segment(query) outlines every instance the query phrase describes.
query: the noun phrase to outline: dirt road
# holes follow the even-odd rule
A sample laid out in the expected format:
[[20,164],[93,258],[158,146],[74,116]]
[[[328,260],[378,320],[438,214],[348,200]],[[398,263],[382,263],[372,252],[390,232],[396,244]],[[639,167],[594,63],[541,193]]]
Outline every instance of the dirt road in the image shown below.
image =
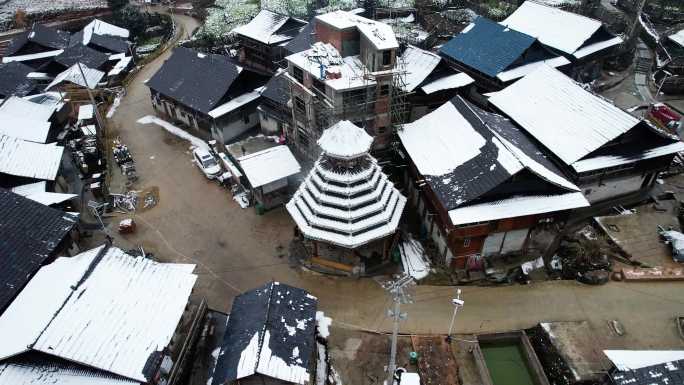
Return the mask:
[[[142,69],[131,85],[112,119],[115,129],[134,154],[140,179],[135,189],[159,187],[161,200],[154,209],[135,215],[139,226],[136,234],[115,240],[121,246],[142,245],[162,260],[197,264],[199,279],[196,290],[207,298],[211,308],[227,311],[234,295],[273,279],[308,289],[320,299],[320,308],[333,317],[337,325],[376,330],[391,330],[385,314],[387,303],[385,293],[373,279],[330,278],[291,267],[278,246],[286,247],[292,233],[292,222],[284,209],[278,209],[258,217],[252,209],[241,210],[227,192],[205,178],[191,162],[187,143],[174,137],[155,125],[141,125],[135,122],[143,116],[154,114],[144,81],[152,76],[170,53],[166,53]],[[469,287],[464,290],[465,306],[457,318],[456,332],[501,331],[530,326],[540,321],[589,319],[599,339],[609,335],[607,320],[618,319],[625,325],[627,336],[606,340],[609,346],[654,347],[682,347],[672,320],[675,315],[684,313],[684,283],[612,283],[599,287],[591,287],[572,282],[557,281],[533,285],[490,288]],[[402,325],[402,332],[429,333],[446,332],[452,309],[450,303],[454,288],[421,286],[415,289],[415,303],[405,307],[409,314],[408,321]],[[176,15],[174,19],[188,31],[198,24],[188,16]]]

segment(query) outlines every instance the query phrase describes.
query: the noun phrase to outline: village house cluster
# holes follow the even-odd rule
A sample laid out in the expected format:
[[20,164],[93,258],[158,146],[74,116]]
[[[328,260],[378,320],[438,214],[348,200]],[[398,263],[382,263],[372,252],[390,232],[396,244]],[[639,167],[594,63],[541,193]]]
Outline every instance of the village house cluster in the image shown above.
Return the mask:
[[[497,278],[495,266],[508,265],[510,256],[524,257],[515,267],[525,279],[530,271],[559,262],[556,254],[564,227],[603,210],[648,200],[666,172],[682,165],[681,117],[658,103],[648,107],[651,115],[668,121],[638,117],[592,89],[608,62],[623,54],[628,36],[615,34],[603,22],[533,0],[524,1],[506,17],[496,20],[474,14],[452,37],[402,32],[392,20],[377,20],[383,8],[322,11],[308,21],[264,9],[230,33],[229,46],[207,49],[192,41],[166,40],[150,58],[165,54],[145,79],[134,76],[146,65],[129,30],[94,17],[69,31],[35,22],[0,47],[0,385],[56,384],[123,385],[238,384],[342,384],[332,366],[329,324],[315,293],[272,279],[225,301],[229,314],[208,307],[201,276],[217,273],[177,251],[184,263],[118,242],[122,234],[136,232],[135,209],[152,209],[159,198],[139,184],[133,154],[108,124],[133,81],[146,88],[144,102],[157,116],[136,117],[138,124],[153,123],[191,144],[185,153],[202,172],[201,181],[227,188],[239,208],[254,206],[261,226],[279,209],[292,232],[286,264],[333,276],[365,277],[404,272],[383,287],[392,295],[395,345],[406,285],[424,281],[437,267],[462,284]],[[559,343],[560,323],[539,323],[537,332],[573,370],[575,384],[607,378],[615,385],[684,383],[684,352],[606,350],[610,371]],[[536,384],[549,384],[542,364],[525,332],[478,335],[469,353],[483,363],[485,346],[514,341]],[[683,66],[671,55],[684,51],[684,31],[677,32],[662,47],[671,60],[652,75],[663,89],[678,90]],[[421,384],[417,375],[401,367],[393,381],[407,385]],[[476,368],[486,384],[498,384],[490,370],[481,364]],[[117,177],[126,192],[110,192],[110,182]],[[459,292],[452,302],[455,314],[464,304]],[[407,24],[422,16],[410,13],[399,17]],[[574,323],[569,328],[583,333],[585,325]],[[412,350],[409,364],[421,359]],[[684,317],[678,325],[684,339]]]

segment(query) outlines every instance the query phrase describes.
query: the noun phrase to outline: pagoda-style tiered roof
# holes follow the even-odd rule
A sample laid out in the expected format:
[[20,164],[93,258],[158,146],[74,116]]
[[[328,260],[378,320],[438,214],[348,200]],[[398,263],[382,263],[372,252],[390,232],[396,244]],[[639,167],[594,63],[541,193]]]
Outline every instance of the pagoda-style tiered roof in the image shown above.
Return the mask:
[[343,121],[336,124],[325,131],[318,142],[323,152],[309,174],[286,207],[300,229],[307,238],[326,242],[347,248],[356,248],[375,240],[380,239],[395,232],[400,220],[406,200],[393,185],[372,156],[368,154],[372,138],[362,129],[347,121]]

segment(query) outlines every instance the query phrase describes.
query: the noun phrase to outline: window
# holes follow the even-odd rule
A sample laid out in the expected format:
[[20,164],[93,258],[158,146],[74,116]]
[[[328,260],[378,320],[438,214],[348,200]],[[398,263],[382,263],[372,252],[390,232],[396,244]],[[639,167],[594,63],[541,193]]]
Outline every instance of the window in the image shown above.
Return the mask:
[[392,51],[390,50],[386,50],[382,52],[382,65],[385,66],[389,65],[391,64],[392,56]]
[[306,114],[306,105],[304,101],[300,98],[299,97],[295,97],[295,111],[299,113]]
[[378,135],[382,135],[386,133],[387,131],[387,127],[383,127],[385,126],[376,128],[376,134]]
[[303,84],[303,70],[295,66],[293,68],[293,77],[299,82]]
[[390,93],[390,85],[388,84],[384,84],[380,86],[380,96],[388,96]]
[[464,249],[465,247],[469,247],[471,242],[471,239],[469,238],[464,238],[463,243],[463,245]]
[[247,113],[246,112],[243,116],[243,121],[245,124],[249,124],[250,120],[249,114]]
[[326,89],[325,88],[325,83],[320,80],[316,78],[312,77],[312,81],[314,88],[321,92],[321,93],[325,94]]

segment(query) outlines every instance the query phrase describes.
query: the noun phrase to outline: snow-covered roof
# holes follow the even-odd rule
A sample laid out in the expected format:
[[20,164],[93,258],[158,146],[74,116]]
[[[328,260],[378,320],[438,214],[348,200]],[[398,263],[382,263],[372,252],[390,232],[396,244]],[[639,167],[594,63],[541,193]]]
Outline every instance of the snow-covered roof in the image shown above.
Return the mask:
[[422,91],[426,94],[431,94],[439,91],[464,87],[474,83],[474,79],[465,73],[455,73],[435,80],[421,87]]
[[590,18],[556,8],[551,7],[528,0],[521,5],[507,18],[501,22],[501,24],[536,38],[543,44],[569,54],[573,54],[602,27],[601,22]]
[[[424,249],[420,242],[414,239],[409,235],[408,239],[403,240],[399,245],[399,249],[404,270],[408,274],[416,280],[424,279],[430,272],[430,264]],[[404,374],[402,377],[402,384],[404,381]]]
[[296,224],[307,238],[317,240],[352,249],[396,232],[407,199],[394,187],[375,160],[369,155],[357,159],[355,169],[345,169],[334,162],[324,153],[318,160],[309,174],[286,207]]
[[238,159],[240,166],[253,189],[298,173],[302,169],[287,146],[279,145],[255,153],[244,156]]
[[669,39],[677,44],[682,47],[684,47],[684,29],[682,29],[675,33],[668,36],[668,40]]
[[118,75],[126,69],[131,62],[132,60],[132,56],[125,56],[118,60],[118,61],[107,74],[107,76],[116,76]]
[[368,153],[373,142],[373,139],[364,129],[357,126],[347,120],[343,120],[336,123],[324,131],[317,143],[326,154],[333,157],[347,159],[358,157]]
[[555,68],[561,67],[570,64],[570,61],[566,58],[562,56],[549,59],[526,64],[507,70],[497,74],[497,78],[503,82],[508,82],[512,80],[518,79],[534,71],[541,66],[546,65]]
[[12,116],[23,117],[29,117],[34,120],[48,122],[55,111],[55,105],[38,103],[22,98],[12,96],[4,101],[0,107],[0,117]]
[[2,173],[30,178],[54,181],[59,170],[64,147],[52,144],[45,144],[30,142],[0,134],[0,173]]
[[443,175],[448,173],[464,163],[480,154],[480,148],[484,146],[486,142],[485,138],[472,128],[471,124],[460,114],[452,103],[447,102],[432,112],[413,122],[405,125],[399,130],[399,137],[421,175]]
[[489,101],[519,124],[526,131],[569,166],[637,125],[639,120],[605,100],[587,91],[567,76],[544,64],[531,73],[490,97]]
[[234,98],[223,104],[216,107],[207,113],[213,118],[217,118],[233,111],[245,105],[258,99],[261,94],[257,91],[251,91],[238,96],[239,97]]
[[20,62],[40,59],[57,56],[63,53],[65,51],[62,49],[55,50],[47,51],[31,54],[12,56],[6,56],[2,58],[2,63],[16,62]]
[[392,28],[387,24],[369,19],[346,11],[339,10],[316,16],[317,20],[338,29],[342,30],[355,27],[379,50],[384,50],[396,48],[399,46]]
[[50,130],[51,124],[50,122],[38,120],[29,115],[23,115],[19,116],[0,113],[0,133],[11,137],[37,143],[45,143],[47,139]]
[[610,39],[590,44],[579,49],[572,55],[579,59],[600,51],[614,46],[623,43],[623,39],[617,36]]
[[64,82],[69,82],[84,87],[92,89],[96,88],[98,84],[104,76],[105,72],[90,68],[82,64],[80,66],[83,72],[82,75],[78,62],[56,76],[55,79],[45,88],[48,90],[53,87]]
[[423,83],[425,80],[440,63],[441,59],[438,55],[411,45],[408,45],[400,59],[404,64],[405,77],[404,82],[404,90],[410,92]]
[[254,375],[259,374],[284,381],[288,383],[304,384],[310,381],[310,359],[315,346],[315,334],[317,299],[304,290],[276,282],[270,282],[262,287],[243,293],[234,299],[223,343],[218,356],[213,378],[209,385],[222,385]]
[[603,352],[611,361],[615,365],[617,369],[622,371],[638,369],[659,364],[680,360],[684,360],[684,350],[604,350]]
[[93,119],[94,115],[94,109],[92,104],[82,104],[78,106],[78,120],[88,120]]
[[31,349],[142,382],[147,382],[144,371],[151,354],[163,350],[168,346],[182,316],[197,276],[191,273],[195,265],[158,263],[145,258],[133,257],[114,247],[101,246],[70,258],[59,258],[39,271],[0,317],[0,359],[16,356]]
[[[325,84],[338,91],[371,86],[376,84],[375,80],[369,78],[365,75],[367,71],[365,66],[358,56],[348,56],[343,58],[334,46],[327,43],[317,42],[308,50],[296,53],[286,57],[286,59],[298,67],[306,71],[315,78],[324,81]],[[339,74],[339,78],[327,78],[326,71],[331,72],[335,72]],[[323,66],[323,72],[321,75],[321,63]]]
[[46,181],[40,181],[15,187],[10,191],[47,206],[60,203],[74,198],[78,195],[73,194],[69,194],[49,192],[46,191]]
[[472,223],[489,221],[507,218],[511,218],[536,214],[540,214],[584,207],[589,207],[589,203],[581,192],[571,192],[569,193],[554,195],[543,195],[517,196],[496,201],[460,207],[449,211],[449,218],[454,226]]
[[74,365],[40,365],[40,363],[26,362],[18,363],[6,363],[0,364],[0,384],[15,385],[53,385],[57,384],[62,385],[140,385],[140,382],[118,377],[105,375],[96,371]]
[[639,161],[678,153],[684,151],[684,143],[678,140],[677,142],[648,149],[644,151],[639,151],[638,153],[629,155],[602,155],[580,160],[572,164],[573,169],[579,173],[623,165]]
[[98,35],[105,35],[121,37],[127,40],[130,34],[129,30],[114,25],[103,21],[98,19],[94,19],[82,29],[83,34],[83,39],[82,44],[87,46],[90,42],[93,34]]
[[[297,34],[290,31],[286,34],[279,34],[278,31],[291,19],[289,16],[280,14],[264,9],[263,9],[248,23],[235,28],[232,32],[245,36],[265,44],[275,44],[290,40]],[[305,23],[301,22],[296,29],[298,31]]]

